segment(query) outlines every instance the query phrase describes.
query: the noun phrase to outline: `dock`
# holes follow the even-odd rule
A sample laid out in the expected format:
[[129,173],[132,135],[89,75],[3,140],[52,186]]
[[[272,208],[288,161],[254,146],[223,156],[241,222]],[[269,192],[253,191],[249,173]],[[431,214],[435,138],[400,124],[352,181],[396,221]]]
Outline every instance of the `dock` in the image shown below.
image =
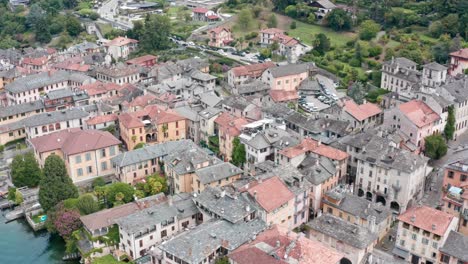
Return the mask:
[[80,253],[76,252],[68,254],[67,254],[61,259],[64,261],[69,261],[79,259],[81,257]]
[[23,209],[19,208],[21,209],[16,209],[5,214],[6,222],[8,222],[24,217],[24,213]]
[[4,200],[6,201],[1,201],[0,204],[0,208],[1,210],[9,208],[12,208],[15,204],[12,202],[8,200]]

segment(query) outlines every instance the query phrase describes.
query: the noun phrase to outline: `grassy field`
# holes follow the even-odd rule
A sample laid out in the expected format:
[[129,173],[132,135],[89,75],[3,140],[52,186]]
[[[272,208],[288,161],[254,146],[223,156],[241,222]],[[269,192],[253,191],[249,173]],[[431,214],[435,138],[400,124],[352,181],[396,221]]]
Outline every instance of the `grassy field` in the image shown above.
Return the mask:
[[290,36],[298,38],[308,45],[311,45],[314,39],[316,34],[323,33],[330,39],[332,45],[339,46],[343,46],[349,41],[353,39],[356,35],[355,33],[345,32],[336,32],[328,28],[316,25],[308,24],[302,22],[296,21],[296,25],[297,25],[296,29],[290,30],[288,32]]
[[107,33],[111,31],[112,31],[112,25],[108,23],[97,23],[102,35],[104,36]]
[[107,255],[99,258],[94,258],[96,259],[92,260],[92,264],[122,264],[127,262],[118,261],[111,255]]

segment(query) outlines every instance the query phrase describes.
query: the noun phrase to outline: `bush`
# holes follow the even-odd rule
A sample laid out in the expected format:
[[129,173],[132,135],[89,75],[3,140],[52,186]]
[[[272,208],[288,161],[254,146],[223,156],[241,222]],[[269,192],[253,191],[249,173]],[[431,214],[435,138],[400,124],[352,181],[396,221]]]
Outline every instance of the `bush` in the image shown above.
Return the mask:
[[4,145],[0,145],[0,153],[4,151],[5,150],[5,146]]
[[293,21],[290,26],[290,29],[296,29],[297,26],[295,21]]
[[377,45],[373,46],[371,46],[368,50],[370,58],[371,57],[376,57],[376,56],[381,54],[382,52],[382,47]]
[[441,135],[432,135],[425,138],[425,154],[432,159],[439,159],[444,156],[447,152],[447,145],[444,139]]
[[352,58],[349,62],[350,66],[355,67],[361,67],[361,62],[356,58]]

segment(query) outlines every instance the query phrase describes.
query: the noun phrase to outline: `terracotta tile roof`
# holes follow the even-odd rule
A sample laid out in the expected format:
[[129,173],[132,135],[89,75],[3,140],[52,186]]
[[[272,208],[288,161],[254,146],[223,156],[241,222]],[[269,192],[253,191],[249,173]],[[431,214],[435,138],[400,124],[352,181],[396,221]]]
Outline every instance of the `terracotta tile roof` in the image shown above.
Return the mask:
[[39,66],[46,65],[48,62],[48,58],[44,56],[43,57],[35,58],[27,57],[23,59],[22,64],[25,64]]
[[144,107],[148,105],[153,102],[153,101],[157,97],[151,94],[147,94],[145,95],[139,96],[135,98],[130,102],[126,104],[127,106],[131,107],[135,107],[139,106],[140,107]]
[[63,144],[66,140],[71,134],[71,132],[73,132],[81,130],[80,128],[71,128],[71,129],[55,132],[48,135],[37,137],[30,140],[30,141],[34,148],[38,153],[48,152],[49,151],[58,150],[62,148]]
[[309,138],[305,138],[300,144],[287,148],[285,148],[279,151],[279,155],[280,154],[289,158],[293,158],[303,154],[307,152],[309,152],[318,147],[318,142],[314,140]]
[[120,123],[121,124],[128,129],[131,128],[136,128],[143,127],[144,125],[142,121],[138,118],[132,114],[128,113],[124,113],[120,115],[119,115],[118,119]]
[[90,65],[77,63],[63,62],[64,63],[59,63],[54,65],[53,67],[59,69],[65,70],[82,72],[86,72],[90,69]]
[[[286,264],[290,263],[305,264],[337,264],[345,255],[323,245],[319,242],[312,241],[299,234],[292,232],[288,233],[288,231],[276,225],[257,235],[257,238],[253,241],[240,247],[228,255],[230,259],[234,260],[238,264],[248,264],[252,263],[259,264]],[[280,258],[275,258],[272,254],[273,252]],[[287,250],[288,259],[284,259]],[[267,245],[269,247],[263,247]]]
[[266,62],[264,63],[260,63],[247,65],[243,66],[239,66],[231,69],[233,73],[234,76],[245,76],[247,75],[253,78],[257,78],[257,77],[261,76],[264,71],[269,68],[276,67],[275,63],[271,62]]
[[340,161],[348,158],[348,154],[345,152],[335,148],[320,143],[310,138],[304,138],[300,144],[287,148],[282,149],[278,153],[285,156],[289,158],[293,158],[303,154],[307,152],[311,152],[316,154],[322,156],[326,157],[330,159]]
[[207,8],[199,7],[195,7],[197,8],[192,9],[192,12],[195,13],[205,14],[206,13],[209,11]]
[[115,91],[119,91],[123,87],[119,85],[114,83],[108,82],[110,83],[103,83],[99,81],[96,81],[96,82],[88,84],[83,85],[79,87],[78,88],[78,89],[86,91],[90,96],[107,93],[107,92],[117,90]]
[[450,56],[458,57],[461,58],[468,59],[468,48],[466,48],[450,53]]
[[349,99],[351,100],[345,100],[343,109],[356,119],[359,121],[362,121],[368,118],[381,113],[383,111],[376,105],[371,103],[367,103],[360,105],[356,104],[353,100]]
[[445,212],[440,211],[430,207],[424,206],[416,206],[412,207],[398,217],[398,220],[404,222],[422,229],[435,234],[442,236],[446,233],[449,226],[454,217],[453,215]]
[[249,188],[248,192],[252,197],[256,197],[256,201],[262,208],[268,212],[271,212],[276,209],[280,207],[291,200],[294,199],[294,195],[280,179],[280,177],[274,176],[250,188]]
[[232,31],[228,28],[226,28],[221,26],[219,27],[214,28],[208,31],[211,32],[209,33],[214,32],[216,34],[218,34],[224,30],[231,32],[229,31]]
[[118,116],[115,114],[112,114],[108,115],[102,115],[91,118],[86,121],[87,125],[92,125],[101,124],[106,122],[110,122],[118,120]]
[[239,136],[241,132],[243,126],[249,123],[246,119],[237,117],[227,112],[224,112],[216,118],[214,122],[218,125],[220,130],[227,134],[231,136]]
[[180,115],[171,109],[167,109],[165,110],[161,107],[157,105],[152,105],[145,107],[145,109],[139,113],[145,113],[157,124],[163,124],[168,123],[185,120],[186,118]]
[[109,47],[110,46],[122,46],[134,43],[138,43],[138,41],[137,40],[119,36],[110,41],[105,44],[105,46]]
[[418,100],[413,100],[406,103],[399,105],[400,111],[414,124],[418,127],[423,127],[436,121],[440,119],[439,115],[435,112],[426,104],[422,101]]
[[283,102],[287,101],[296,100],[298,99],[298,95],[296,91],[290,91],[274,90],[270,90],[270,95],[273,101],[276,102]]
[[153,60],[157,60],[158,57],[153,55],[145,55],[132,59],[126,61],[127,64],[135,65],[139,65],[143,64],[147,61]]
[[172,102],[177,99],[177,96],[171,93],[166,93],[162,94],[156,97],[159,100],[163,102],[169,103]]
[[219,18],[217,15],[210,15],[206,17],[209,19],[212,20],[220,19]]
[[290,47],[298,44],[300,42],[294,38],[284,34],[280,33],[281,34],[277,34],[273,39],[279,43],[281,43],[286,46]]
[[30,139],[32,144],[38,153],[59,149],[62,150],[64,154],[71,155],[99,149],[120,144],[120,141],[107,131],[93,130],[69,129]]
[[267,28],[262,30],[261,29],[260,33],[271,34],[284,34],[285,31],[277,28]]

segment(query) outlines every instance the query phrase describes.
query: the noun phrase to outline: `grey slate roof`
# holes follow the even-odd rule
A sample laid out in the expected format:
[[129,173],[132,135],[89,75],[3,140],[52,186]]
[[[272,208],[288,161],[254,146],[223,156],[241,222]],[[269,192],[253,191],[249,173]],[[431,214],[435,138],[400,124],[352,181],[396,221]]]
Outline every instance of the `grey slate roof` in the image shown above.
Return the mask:
[[44,104],[41,100],[20,104],[12,105],[5,107],[0,108],[0,118],[11,116],[19,114],[26,113],[42,109],[44,108]]
[[342,219],[328,214],[325,214],[317,218],[307,224],[309,227],[315,231],[344,242],[346,244],[359,249],[364,249],[372,243],[378,238],[378,235],[369,231],[369,229],[348,222]]
[[29,117],[20,121],[27,127],[34,127],[64,121],[84,118],[90,115],[86,112],[78,108],[74,108],[69,110],[58,111],[43,113]]
[[323,156],[318,158],[307,156],[301,163],[298,167],[300,171],[308,181],[314,185],[318,185],[324,182],[336,174],[336,167],[332,160]]
[[451,82],[441,87],[444,89],[454,97],[456,102],[460,103],[468,99],[468,77],[465,76],[464,78],[456,81]]
[[[366,220],[369,216],[375,216],[376,223],[377,225],[386,220],[392,213],[390,209],[384,206],[373,203],[362,197],[358,197],[358,196],[347,193],[342,193],[340,198],[337,198],[340,200],[338,206],[325,200],[323,202],[328,203],[346,212],[359,217]],[[328,194],[334,190],[332,190],[326,193]]]
[[232,108],[241,110],[242,111],[246,109],[251,103],[247,101],[244,97],[240,96],[232,96],[225,98],[222,103],[222,104]]
[[274,78],[282,77],[291,75],[296,74],[307,72],[310,68],[312,66],[307,63],[303,63],[301,64],[290,64],[273,68],[270,68],[266,71],[269,71]]
[[111,162],[118,167],[122,167],[138,163],[165,156],[180,148],[188,148],[194,143],[190,140],[182,140],[178,141],[170,141],[154,145],[144,147],[139,149],[133,150],[126,152],[120,154],[111,159]]
[[384,64],[390,64],[388,65],[394,64],[398,64],[403,67],[407,68],[412,67],[417,65],[417,63],[404,57],[396,57],[398,58],[394,58],[393,62],[392,60],[385,61]]
[[222,100],[222,99],[212,92],[207,92],[198,95],[200,99],[200,101],[210,107],[214,107],[218,105]]
[[454,231],[450,231],[449,235],[446,240],[444,244],[440,249],[441,252],[447,255],[453,256],[454,257],[461,261],[468,262],[468,236],[462,234]]
[[230,252],[247,242],[266,228],[266,224],[261,219],[256,219],[252,221],[246,222],[242,221],[236,224],[233,224],[224,220],[211,220],[202,224],[196,228],[169,241],[158,247],[163,251],[169,253],[190,264],[197,264],[201,262],[212,253],[222,246]]
[[253,212],[257,210],[255,203],[253,203],[242,194],[235,193],[231,193],[224,191],[224,196],[222,195],[223,191],[219,188],[216,188],[208,186],[204,191],[197,195],[193,199],[195,203],[199,206],[201,206],[209,212],[211,212],[232,223],[236,223],[243,220],[247,216]]
[[199,177],[201,184],[206,184],[214,182],[228,178],[242,173],[243,171],[229,162],[221,162],[223,163],[214,164],[211,166],[195,170],[195,174]]
[[75,95],[74,94],[72,90],[67,88],[62,88],[64,89],[53,90],[47,93],[46,96],[48,99],[53,100],[62,98],[67,97]]
[[321,88],[319,84],[317,79],[307,79],[303,81],[302,81],[298,88],[298,90],[309,91],[321,91]]
[[323,8],[330,9],[336,8],[336,5],[328,0],[317,0],[319,1],[314,1],[316,2],[322,6]]
[[48,71],[36,74],[30,75],[17,79],[13,82],[5,86],[6,90],[12,93],[18,93],[32,90],[49,85],[61,82],[68,81],[83,82],[87,80],[91,80],[92,78],[86,75],[74,72],[58,71],[49,75]]
[[196,171],[196,166],[203,163],[208,162],[210,166],[215,164],[222,163],[222,161],[215,157],[210,156],[207,152],[202,149],[201,147],[197,146],[192,142],[187,148],[183,148],[175,149],[164,158],[165,165],[174,170],[175,174],[182,175]]
[[209,107],[199,112],[198,114],[202,117],[206,119],[210,119],[218,114],[223,112],[223,110],[218,108]]
[[203,81],[209,81],[217,79],[218,78],[214,76],[206,73],[204,73],[198,70],[194,70],[190,75],[192,79]]
[[290,136],[290,134],[284,130],[275,128],[268,128],[264,130],[257,133],[254,137],[249,140],[241,139],[243,143],[248,145],[258,150],[272,146],[275,143],[279,141],[284,137]]
[[264,174],[260,174],[256,177],[260,178],[265,179],[277,176],[285,183],[288,189],[296,195],[303,194],[305,190],[310,190],[312,185],[304,175],[295,167],[291,163],[287,163],[279,165],[271,161],[267,161],[255,165],[256,169],[260,169],[260,170],[265,172]]
[[195,122],[199,121],[199,117],[197,112],[190,107],[191,106],[184,105],[173,109],[178,113],[178,114],[194,122]]
[[442,71],[447,70],[447,67],[444,66],[436,62],[433,62],[426,64],[422,67],[438,71]]
[[242,84],[237,87],[238,92],[240,95],[245,94],[260,92],[264,91],[265,92],[271,89],[270,88],[267,83],[265,83],[259,80],[254,80],[253,82],[245,83],[247,84]]
[[164,224],[176,219],[183,219],[199,213],[199,211],[192,200],[190,194],[181,194],[172,197],[173,201],[173,205],[172,206],[167,202],[162,203],[123,217],[116,220],[115,221],[119,226],[121,228],[130,234],[137,234],[140,232],[146,232],[147,230],[160,223]]

